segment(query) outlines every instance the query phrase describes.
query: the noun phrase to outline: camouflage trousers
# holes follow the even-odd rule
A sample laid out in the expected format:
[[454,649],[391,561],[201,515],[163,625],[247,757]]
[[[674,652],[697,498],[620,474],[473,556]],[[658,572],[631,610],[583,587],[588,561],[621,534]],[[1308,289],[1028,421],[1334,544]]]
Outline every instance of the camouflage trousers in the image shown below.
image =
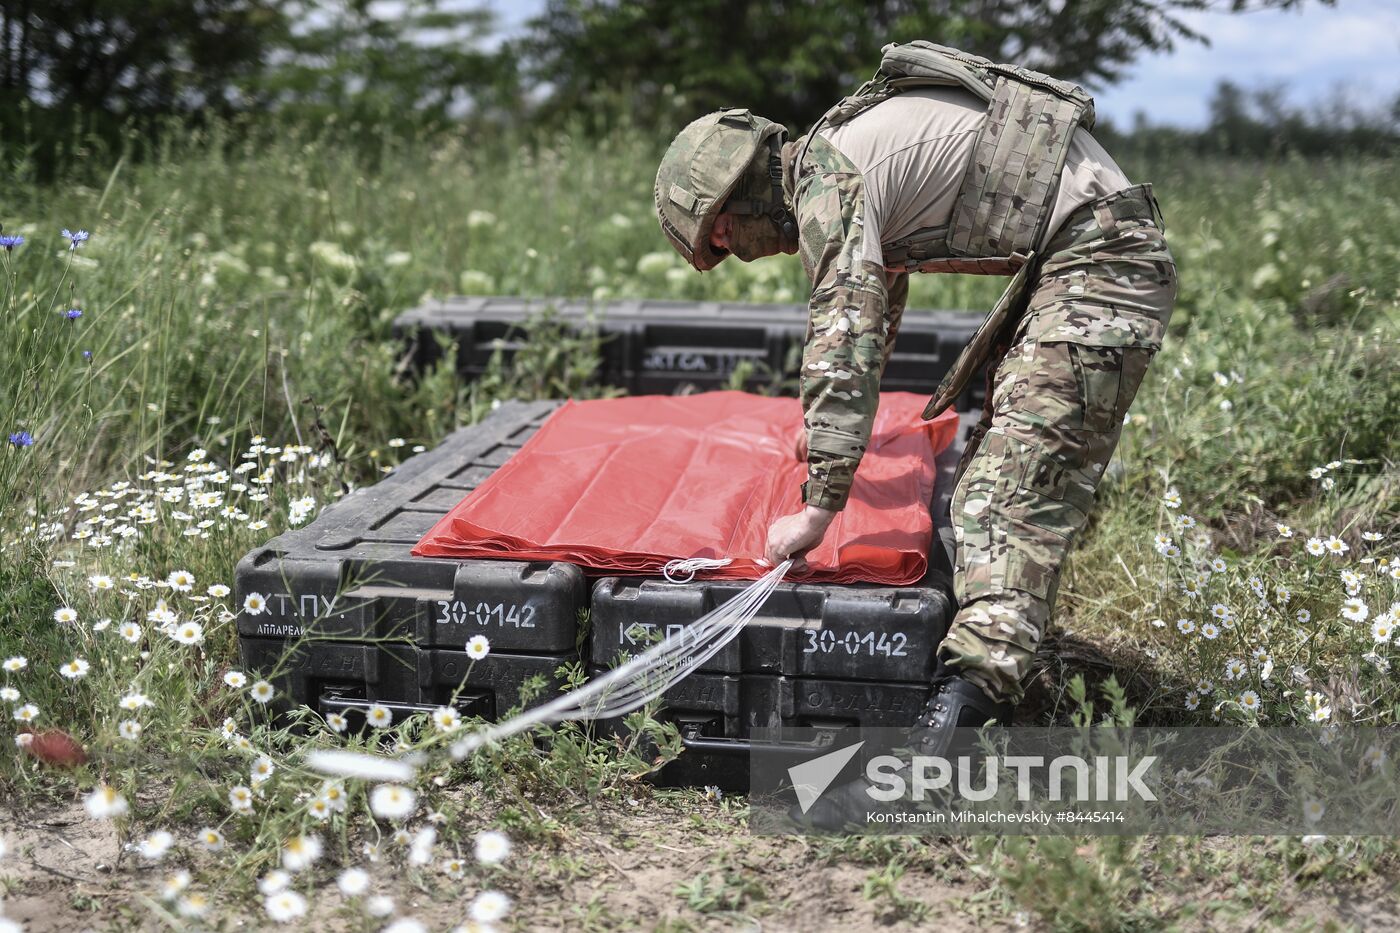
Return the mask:
[[1150,185],[1139,185],[1082,206],[1067,218],[1043,250],[1023,312],[999,347],[1008,348],[989,376],[988,399],[962,459],[951,507],[956,552],[954,588],[960,608],[938,653],[989,694],[1018,703],[1035,654],[1050,621],[1064,560],[1093,508],[1097,486],[1117,444],[1124,418],[1164,333],[1176,293],[1176,274]]

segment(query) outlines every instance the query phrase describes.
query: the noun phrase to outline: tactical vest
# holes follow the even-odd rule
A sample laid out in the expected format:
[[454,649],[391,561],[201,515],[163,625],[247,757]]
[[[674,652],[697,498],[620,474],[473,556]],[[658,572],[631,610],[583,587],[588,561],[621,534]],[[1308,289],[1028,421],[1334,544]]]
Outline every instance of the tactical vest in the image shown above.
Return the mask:
[[883,247],[886,268],[900,272],[946,272],[1012,275],[1026,267],[1044,240],[1071,138],[1077,125],[1093,128],[1094,101],[1080,86],[1014,65],[1000,64],[957,50],[922,40],[884,46],[880,66],[872,80],[828,111],[808,133],[807,144],[823,125],[836,126],[903,91],[928,86],[956,86],[971,92],[988,103],[988,116],[977,137],[972,158],[957,193],[951,222],[944,227],[924,228]]

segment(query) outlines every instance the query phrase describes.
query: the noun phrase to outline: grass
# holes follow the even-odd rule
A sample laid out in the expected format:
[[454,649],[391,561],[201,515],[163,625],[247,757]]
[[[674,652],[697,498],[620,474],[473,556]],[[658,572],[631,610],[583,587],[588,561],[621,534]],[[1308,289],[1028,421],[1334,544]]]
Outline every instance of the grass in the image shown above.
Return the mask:
[[[802,897],[762,891],[737,802],[654,792],[634,779],[648,764],[565,730],[546,759],[527,740],[419,780],[417,816],[441,812],[441,823],[373,819],[362,784],[347,782],[348,808],[319,819],[309,805],[326,790],[293,752],[347,741],[322,729],[303,742],[262,722],[257,702],[224,682],[237,657],[228,584],[241,554],[486,412],[495,398],[589,391],[578,364],[590,347],[546,339],[493,376],[464,386],[446,366],[413,383],[397,379],[392,317],[426,297],[463,292],[801,301],[806,285],[794,256],[694,274],[666,249],[651,217],[650,188],[660,140],[639,132],[586,142],[563,133],[546,147],[445,138],[341,146],[334,137],[290,132],[243,139],[217,127],[172,138],[153,159],[94,151],[55,186],[37,187],[22,152],[6,158],[4,233],[27,241],[0,255],[6,340],[0,342],[0,437],[27,431],[34,443],[0,450],[0,657],[24,656],[26,668],[0,674],[41,726],[66,728],[87,745],[90,763],[70,773],[41,768],[25,755],[0,753],[0,791],[19,811],[69,806],[103,783],[130,805],[112,824],[124,842],[168,827],[179,845],[154,869],[134,851],[118,853],[123,885],[73,909],[101,911],[116,926],[195,921],[199,894],[212,898],[208,925],[262,910],[257,882],[276,866],[289,839],[317,835],[326,853],[292,885],[345,929],[379,925],[353,906],[320,908],[322,886],[342,866],[368,864],[380,891],[438,906],[491,887],[513,895],[521,922],[616,926],[617,901],[570,893],[619,859],[692,831],[717,852],[660,880],[658,927],[678,929],[780,915]],[[1096,698],[1103,714],[1187,725],[1214,721],[1395,723],[1400,712],[1393,645],[1372,629],[1396,601],[1400,308],[1400,177],[1392,160],[1177,164],[1166,153],[1157,164],[1127,166],[1130,177],[1156,181],[1183,283],[1169,338],[1139,395],[1093,522],[1066,572],[1056,629],[1108,663],[1046,659],[1032,695],[1035,716],[1063,721]],[[936,845],[901,839],[823,841],[800,853],[760,850],[787,871],[857,869],[851,889],[879,923],[912,923],[932,915],[920,887],[948,886],[960,917],[1070,929],[1253,924],[1316,916],[1319,900],[1355,891],[1393,905],[1396,849],[1387,840],[1278,840],[1036,839],[982,837]],[[996,280],[923,276],[912,287],[914,306],[985,308],[999,291]],[[477,833],[501,828],[516,844],[507,870],[470,858]],[[193,870],[191,888],[163,902],[164,868]],[[397,736],[406,745],[431,747],[447,737],[413,725]],[[201,626],[188,645],[160,633],[171,619]],[[409,841],[434,826],[430,861],[416,865]],[[193,837],[204,826],[220,830],[222,851],[202,852]],[[1111,668],[1129,692],[1103,701],[1098,686]],[[233,812],[229,791],[248,787],[254,813]],[[0,863],[12,899],[32,885]],[[93,233],[78,249],[58,234],[63,227]],[[57,670],[80,657],[87,675],[68,681]],[[252,767],[266,753],[274,773],[255,783]],[[151,511],[124,517],[139,498],[151,498]],[[124,721],[141,724],[139,739],[123,738]],[[463,879],[443,866],[464,856]],[[675,825],[645,824],[647,810]]]

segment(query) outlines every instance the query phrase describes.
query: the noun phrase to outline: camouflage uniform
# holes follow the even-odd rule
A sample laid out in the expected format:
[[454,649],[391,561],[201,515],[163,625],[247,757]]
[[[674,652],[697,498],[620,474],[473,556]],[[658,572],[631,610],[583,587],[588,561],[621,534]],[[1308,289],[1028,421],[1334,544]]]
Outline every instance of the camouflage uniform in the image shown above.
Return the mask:
[[[999,361],[989,376],[988,401],[961,463],[951,510],[957,549],[954,589],[960,608],[939,653],[991,696],[1018,702],[1032,658],[1048,625],[1063,560],[1093,506],[1096,487],[1117,443],[1123,419],[1165,330],[1175,296],[1176,275],[1149,185],[1138,185],[1081,206],[1051,235],[1029,275],[1028,294],[1014,306],[1001,333],[992,333],[984,359]],[[813,286],[800,389],[808,431],[809,477],[802,490],[806,504],[842,509],[870,435],[881,376],[895,338],[908,288],[907,276],[854,258],[860,254],[863,202],[862,177],[849,160],[818,135],[795,166],[802,139],[783,147],[784,190],[798,223],[798,249]]]

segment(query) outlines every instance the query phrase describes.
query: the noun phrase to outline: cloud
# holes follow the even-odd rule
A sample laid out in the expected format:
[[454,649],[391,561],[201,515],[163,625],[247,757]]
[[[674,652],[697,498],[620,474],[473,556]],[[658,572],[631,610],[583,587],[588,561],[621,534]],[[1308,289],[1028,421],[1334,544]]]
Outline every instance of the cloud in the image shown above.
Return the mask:
[[1200,126],[1206,121],[1208,100],[1219,80],[1230,80],[1246,87],[1285,82],[1296,101],[1310,101],[1342,84],[1361,100],[1378,102],[1400,91],[1400,74],[1394,65],[1400,54],[1400,5],[1391,0],[1342,0],[1336,8],[1313,4],[1300,11],[1272,11],[1244,14],[1197,12],[1182,17],[1189,26],[1211,38],[1211,46],[1181,42],[1174,53],[1144,57],[1132,71],[1130,79],[1097,94],[1099,113],[1127,126],[1136,110],[1146,112],[1153,122]]

